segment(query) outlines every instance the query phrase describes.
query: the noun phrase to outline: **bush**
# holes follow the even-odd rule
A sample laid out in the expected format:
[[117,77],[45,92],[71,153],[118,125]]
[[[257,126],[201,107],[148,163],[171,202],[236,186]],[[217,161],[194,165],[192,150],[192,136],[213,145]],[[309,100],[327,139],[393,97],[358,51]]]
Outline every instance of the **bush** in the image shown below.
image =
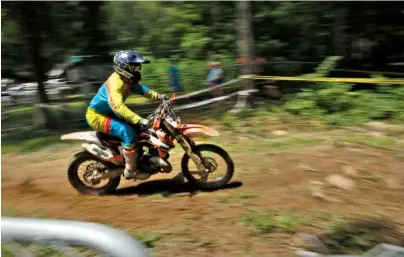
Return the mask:
[[[404,88],[401,86],[390,86],[382,85],[375,91],[360,91],[352,92],[353,85],[344,83],[315,83],[308,88],[304,89],[284,105],[284,109],[288,112],[306,117],[324,120],[328,125],[343,125],[360,124],[372,120],[381,120],[404,121],[404,115],[402,111],[404,106]],[[312,74],[308,74],[308,77],[323,77],[329,74],[335,66],[335,63],[341,58],[335,57],[329,57],[316,69],[316,73]]]

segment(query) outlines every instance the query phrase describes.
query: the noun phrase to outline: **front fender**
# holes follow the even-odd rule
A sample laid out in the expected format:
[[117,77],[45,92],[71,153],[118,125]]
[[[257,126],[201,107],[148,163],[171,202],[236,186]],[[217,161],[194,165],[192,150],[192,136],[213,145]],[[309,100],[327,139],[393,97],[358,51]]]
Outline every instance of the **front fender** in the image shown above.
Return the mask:
[[202,133],[209,136],[218,136],[220,135],[219,132],[214,129],[203,125],[191,124],[187,124],[185,125],[181,125],[179,129],[180,129],[182,134],[187,135],[189,135],[197,133]]

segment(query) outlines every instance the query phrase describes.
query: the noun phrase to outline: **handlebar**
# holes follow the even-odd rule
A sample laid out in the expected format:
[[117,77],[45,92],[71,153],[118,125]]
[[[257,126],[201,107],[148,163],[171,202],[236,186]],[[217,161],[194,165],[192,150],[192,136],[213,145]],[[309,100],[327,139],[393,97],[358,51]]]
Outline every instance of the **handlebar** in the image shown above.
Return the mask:
[[173,103],[176,97],[175,98],[175,94],[172,94],[170,98],[169,99],[165,99],[163,98],[160,100],[161,104],[166,105]]
[[173,103],[175,99],[175,94],[172,94],[170,98],[168,99],[164,99],[164,98],[160,100],[161,104],[159,106],[156,110],[155,112],[156,116],[152,115],[153,119],[154,120],[157,116],[157,124],[156,121],[151,121],[151,120],[149,117],[150,122],[148,125],[149,128],[158,127],[160,122],[161,109],[163,108],[164,109],[171,103]]

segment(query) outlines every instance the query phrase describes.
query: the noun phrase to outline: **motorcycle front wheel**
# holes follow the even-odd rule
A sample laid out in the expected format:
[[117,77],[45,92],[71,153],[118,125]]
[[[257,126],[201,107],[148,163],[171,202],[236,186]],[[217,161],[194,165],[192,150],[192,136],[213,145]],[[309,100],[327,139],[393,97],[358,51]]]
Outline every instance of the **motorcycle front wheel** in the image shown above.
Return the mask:
[[[219,189],[226,185],[232,178],[234,173],[234,165],[233,161],[229,155],[225,150],[218,146],[210,144],[203,144],[194,146],[194,153],[202,158],[205,168],[209,171],[202,173],[196,168],[196,166],[187,154],[185,153],[182,159],[181,166],[184,177],[188,180],[188,182],[196,186],[201,189],[208,190],[214,190]],[[221,167],[224,166],[224,175],[216,178],[214,181],[210,182],[208,180],[213,174],[217,174],[219,168],[223,168]],[[224,161],[224,165],[218,163],[219,158],[209,157],[208,154],[214,154]],[[195,166],[194,168],[190,168],[190,165]],[[195,175],[200,177],[199,179],[194,176]]]
[[[98,195],[103,195],[113,193],[119,185],[120,181],[120,176],[113,178],[102,180],[97,183],[92,183],[92,179],[95,173],[103,173],[107,172],[108,168],[97,159],[96,157],[85,151],[83,151],[75,155],[69,166],[67,171],[68,179],[71,185],[78,191],[83,194]],[[82,179],[80,175],[81,171],[80,168],[84,165],[84,172]],[[99,186],[99,183],[107,182],[103,185]],[[83,164],[88,163],[85,165]]]

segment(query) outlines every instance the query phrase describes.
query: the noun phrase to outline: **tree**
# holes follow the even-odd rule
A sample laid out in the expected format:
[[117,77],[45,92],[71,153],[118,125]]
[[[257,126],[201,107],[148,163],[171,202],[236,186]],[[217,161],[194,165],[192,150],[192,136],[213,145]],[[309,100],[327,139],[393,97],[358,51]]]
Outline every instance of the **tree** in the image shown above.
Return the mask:
[[[34,75],[38,86],[37,95],[40,103],[48,103],[48,98],[46,94],[44,83],[45,77],[45,70],[44,66],[45,60],[42,56],[43,36],[43,28],[48,16],[49,10],[49,6],[47,2],[39,2],[31,3],[19,2],[13,7],[17,7],[20,12],[19,20],[24,38],[27,43],[28,51],[32,61],[32,66],[34,71]],[[41,118],[41,123],[47,128],[54,128],[56,124],[49,111],[47,108],[39,108],[37,111]]]
[[[249,1],[239,1],[236,3],[237,9],[236,7],[237,13],[236,17],[237,21],[237,43],[239,54],[239,56],[246,59],[246,64],[241,66],[241,74],[253,74],[253,66],[254,45],[253,41],[252,28],[251,23],[252,25],[251,10],[251,5]],[[253,84],[250,80],[246,85],[248,88],[252,88]]]
[[17,6],[21,12],[20,20],[23,33],[28,46],[28,50],[31,57],[34,71],[35,78],[38,85],[38,98],[40,103],[44,103],[48,102],[48,98],[46,94],[43,82],[44,82],[45,78],[45,70],[43,65],[45,61],[41,54],[42,50],[43,38],[43,25],[47,17],[48,9],[49,7],[47,2],[37,2],[33,3],[19,2]]
[[86,55],[91,54],[96,54],[105,53],[109,50],[108,43],[103,26],[106,20],[103,14],[103,8],[104,2],[98,1],[84,1],[79,3],[83,8],[82,18],[83,22],[83,27],[81,36],[84,40],[85,44],[82,50],[82,54]]
[[345,36],[344,32],[345,24],[345,17],[346,13],[345,8],[341,7],[337,5],[335,10],[333,28],[334,26],[333,35],[333,39],[334,55],[343,56],[347,55],[346,54],[345,43]]
[[[21,56],[28,55],[28,34],[32,35],[33,30],[20,26],[25,19],[38,19],[39,23],[41,47],[47,51],[39,51],[42,57],[42,69],[47,70],[51,64],[59,63],[68,56],[74,54],[97,54],[112,49],[135,49],[159,59],[168,57],[171,50],[184,50],[183,58],[195,60],[207,60],[216,55],[233,61],[236,56],[251,56],[256,52],[270,61],[288,61],[321,62],[325,57],[337,54],[345,56],[345,68],[361,68],[365,63],[371,65],[375,69],[390,69],[384,64],[403,57],[404,52],[402,48],[403,40],[403,4],[399,2],[389,5],[374,2],[365,4],[345,2],[338,3],[322,2],[223,2],[95,2],[55,2],[51,4],[35,2],[30,3],[6,2],[2,6],[2,72],[6,68],[12,71],[31,73],[32,65]],[[276,75],[295,75],[312,71],[314,67],[308,64],[298,70],[291,65],[270,65],[270,73]],[[35,9],[27,18],[21,15],[22,8]],[[243,73],[250,73],[248,65],[243,68]]]

